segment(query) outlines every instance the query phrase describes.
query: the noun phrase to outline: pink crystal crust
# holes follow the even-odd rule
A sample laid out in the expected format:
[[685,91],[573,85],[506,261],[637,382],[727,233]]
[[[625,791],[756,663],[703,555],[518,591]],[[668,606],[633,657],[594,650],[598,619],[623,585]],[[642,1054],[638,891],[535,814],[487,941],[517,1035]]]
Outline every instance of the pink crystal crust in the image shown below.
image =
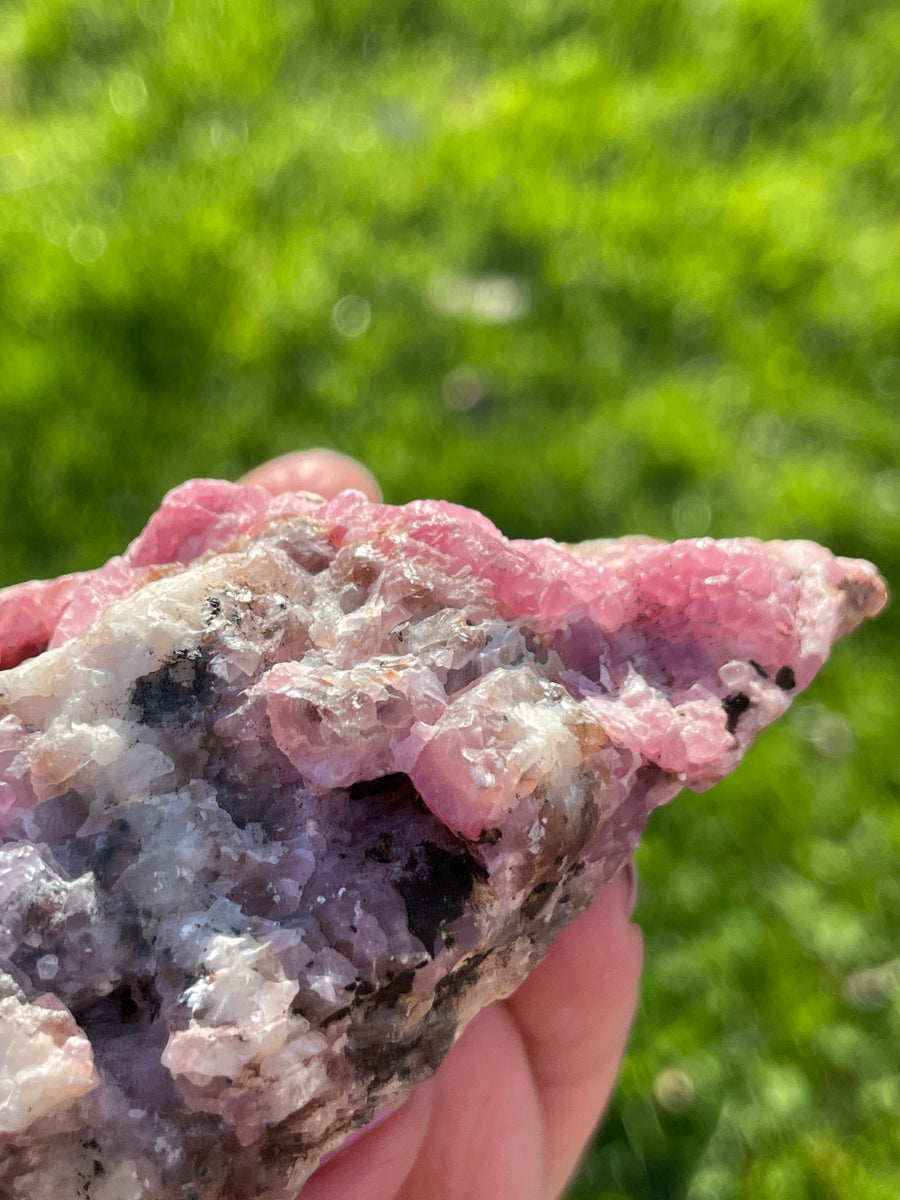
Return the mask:
[[125,554],[95,571],[0,591],[0,1194],[3,1200],[216,1200],[239,1197],[291,1200],[322,1154],[429,1074],[480,1006],[510,992],[633,851],[650,811],[686,785],[702,791],[734,768],[760,729],[781,714],[822,665],[834,640],[883,606],[886,589],[868,562],[836,558],[812,542],[686,541],[669,545],[638,537],[577,545],[508,541],[479,513],[432,500],[395,508],[347,491],[331,501],[199,479],[175,490]]

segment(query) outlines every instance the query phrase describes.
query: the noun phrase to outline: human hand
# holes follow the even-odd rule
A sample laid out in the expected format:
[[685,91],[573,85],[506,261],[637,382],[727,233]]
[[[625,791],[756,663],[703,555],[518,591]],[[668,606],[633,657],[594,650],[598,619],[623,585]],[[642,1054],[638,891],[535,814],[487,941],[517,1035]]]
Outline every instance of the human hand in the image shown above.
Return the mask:
[[[636,1005],[643,950],[641,932],[629,921],[634,899],[633,871],[625,870],[612,881],[584,914],[560,934],[544,960],[513,995],[480,1011],[457,1042],[433,1078],[418,1086],[405,1104],[351,1137],[326,1159],[304,1186],[300,1200],[539,1200],[561,1195],[612,1092]],[[243,479],[273,491],[308,490],[329,497],[350,486],[379,499],[378,484],[360,464],[325,450],[286,455],[255,469]]]

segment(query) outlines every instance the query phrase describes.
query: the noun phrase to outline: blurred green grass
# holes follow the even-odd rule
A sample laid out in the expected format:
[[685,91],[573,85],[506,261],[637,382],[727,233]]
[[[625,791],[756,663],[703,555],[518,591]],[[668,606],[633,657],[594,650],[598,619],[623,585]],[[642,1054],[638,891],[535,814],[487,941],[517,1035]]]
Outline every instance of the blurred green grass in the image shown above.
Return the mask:
[[[484,509],[508,534],[810,537],[875,562],[896,582],[900,549],[900,10],[876,0],[519,0],[341,0],[137,0],[12,0],[0,14],[0,584],[97,564],[134,536],[164,490],[190,475],[235,476],[270,454],[323,443],[367,459],[393,501],[438,494]],[[656,814],[640,856],[648,964],[641,1014],[613,1109],[572,1190],[572,1200],[887,1200],[900,1194],[900,994],[896,611],[839,648],[825,674],[725,785]]]

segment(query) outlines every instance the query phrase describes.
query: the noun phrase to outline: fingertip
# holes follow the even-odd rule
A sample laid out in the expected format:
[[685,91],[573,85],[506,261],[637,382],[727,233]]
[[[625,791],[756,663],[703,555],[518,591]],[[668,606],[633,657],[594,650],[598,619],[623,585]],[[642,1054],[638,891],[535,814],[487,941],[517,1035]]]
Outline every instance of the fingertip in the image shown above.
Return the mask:
[[318,448],[291,452],[260,465],[243,476],[240,482],[264,487],[274,495],[290,491],[309,491],[328,499],[345,490],[352,489],[362,491],[371,501],[381,500],[381,489],[375,477],[358,461],[334,450]]
[[546,1153],[545,1195],[558,1195],[573,1171],[594,1126],[609,1102],[637,1007],[643,956],[642,931],[631,921],[633,881],[630,871],[620,871],[575,922],[560,934],[544,960],[506,1003],[516,1020],[542,1100]]
[[357,1135],[353,1135],[334,1152],[326,1156],[304,1185],[297,1200],[339,1200],[352,1195],[358,1200],[394,1200],[418,1155],[428,1129],[434,1092],[434,1080],[428,1079],[417,1086],[406,1101],[395,1108],[383,1119],[374,1121]]
[[559,1082],[590,1074],[597,1062],[606,1061],[612,1050],[624,1046],[637,1004],[643,960],[643,935],[631,919],[633,884],[629,873],[622,871],[603,889],[590,907],[568,928],[561,932],[544,960],[509,1000],[533,1053],[541,1082]]

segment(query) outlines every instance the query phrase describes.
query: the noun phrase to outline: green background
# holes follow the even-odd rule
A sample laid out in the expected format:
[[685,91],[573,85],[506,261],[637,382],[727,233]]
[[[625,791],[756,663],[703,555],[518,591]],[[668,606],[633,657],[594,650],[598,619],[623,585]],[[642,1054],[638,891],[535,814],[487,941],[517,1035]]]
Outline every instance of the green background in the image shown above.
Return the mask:
[[[809,537],[874,561],[896,581],[900,551],[900,9],[874,0],[162,0],[8,0],[0,12],[0,584],[101,563],[137,532],[165,489],[192,475],[236,476],[267,456],[305,445],[330,445],[366,459],[393,501],[440,495],[484,509],[509,535],[570,538],[624,534]],[[648,963],[642,1008],[615,1105],[571,1195],[579,1200],[888,1200],[900,1195],[900,993],[896,609],[840,647],[822,678],[760,742],[735,779],[656,814],[640,855]]]

